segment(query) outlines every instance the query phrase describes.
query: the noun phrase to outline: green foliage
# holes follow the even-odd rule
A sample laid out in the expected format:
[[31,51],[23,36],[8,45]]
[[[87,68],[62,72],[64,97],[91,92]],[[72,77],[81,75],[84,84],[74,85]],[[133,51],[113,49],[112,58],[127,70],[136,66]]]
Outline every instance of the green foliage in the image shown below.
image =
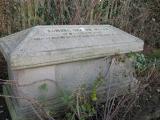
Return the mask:
[[160,65],[159,61],[160,59],[158,58],[159,54],[159,51],[154,52],[156,53],[152,52],[155,53],[150,55],[145,55],[142,53],[129,53],[128,56],[129,57],[133,59],[134,60],[134,64],[136,71],[137,75],[145,72],[156,64],[155,68],[156,67],[158,70]]
[[38,87],[40,95],[38,98],[38,99],[41,104],[42,102],[45,107],[47,104],[47,98],[48,86],[45,82],[44,84],[42,84]]
[[66,108],[67,113],[65,115],[65,120],[84,120],[89,119],[95,116],[97,111],[96,110],[95,104],[98,99],[97,96],[97,91],[98,87],[100,87],[104,79],[101,75],[94,81],[92,88],[92,91],[89,93],[87,93],[87,89],[85,85],[83,85],[74,93],[69,92],[65,91],[62,92],[63,95],[62,95],[61,99],[62,103],[66,106],[67,110]]
[[104,78],[100,75],[94,82],[94,83],[91,94],[91,100],[93,101],[97,101],[97,88],[101,85],[104,80]]
[[43,92],[48,92],[48,85],[45,83],[39,86],[39,90]]
[[[94,81],[92,86],[89,89],[91,89],[91,91],[88,90],[88,88],[85,84],[81,86],[74,92],[60,90],[60,94],[57,96],[61,96],[59,100],[60,100],[62,105],[64,105],[65,109],[64,108],[65,116],[65,117],[60,119],[69,120],[84,120],[91,119],[95,117],[98,111],[97,110],[97,105],[98,99],[97,94],[97,90],[102,84],[104,80],[103,76],[100,73],[99,75],[95,81]],[[47,94],[48,90],[48,86],[45,82],[38,87],[41,95],[38,98],[38,99],[40,103],[44,108],[44,109],[49,115],[53,115],[53,117],[56,113],[56,111],[52,108],[51,107],[53,106],[48,107]]]
[[134,59],[136,71],[139,72],[145,71],[147,69],[147,65],[148,65],[146,57],[145,58],[144,54],[138,53],[131,53],[130,56],[133,60]]
[[89,100],[90,99],[85,98],[83,95],[78,92],[74,95],[69,94],[65,92],[64,91],[63,97],[62,95],[61,99],[63,103],[66,107],[67,109],[65,110],[67,110],[65,115],[65,119],[68,120],[77,120],[78,117],[78,120],[85,120],[90,117],[92,117],[95,113],[95,109],[93,105]]
[[74,101],[73,97],[70,92],[65,91],[64,93],[63,91],[63,94],[61,98],[61,102],[62,101],[64,105],[68,105],[69,106],[74,103]]

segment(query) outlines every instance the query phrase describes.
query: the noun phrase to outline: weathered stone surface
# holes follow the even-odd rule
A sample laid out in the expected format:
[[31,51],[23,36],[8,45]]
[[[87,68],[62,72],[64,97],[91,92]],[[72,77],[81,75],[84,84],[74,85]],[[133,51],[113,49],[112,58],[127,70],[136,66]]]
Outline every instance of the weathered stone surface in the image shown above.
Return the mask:
[[[55,112],[59,113],[63,111],[64,110],[60,107],[63,106],[63,101],[58,97],[63,95],[58,93],[60,90],[67,91],[72,91],[74,92],[82,86],[80,85],[86,85],[89,87],[93,85],[93,84],[99,75],[100,74],[105,77],[101,87],[97,90],[99,100],[102,101],[106,100],[106,98],[110,97],[116,94],[116,96],[126,94],[134,91],[136,86],[137,81],[133,75],[134,70],[132,67],[132,61],[131,61],[127,59],[123,62],[119,62],[114,58],[108,57],[107,59],[105,58],[101,58],[90,60],[73,62],[71,63],[60,64],[56,65],[46,66],[34,68],[14,71],[15,79],[19,79],[19,86],[13,91],[12,92],[13,95],[24,96],[29,98],[33,98],[38,99],[41,97],[43,97],[47,98],[47,104],[47,108],[54,107]],[[27,120],[33,119],[33,115],[35,117],[34,113],[32,110],[31,103],[25,100],[20,100],[16,101],[9,98],[8,98],[10,106],[12,109],[12,113],[14,117],[14,119],[12,120],[21,120],[22,118],[25,120],[25,116],[27,116]],[[39,88],[42,84],[46,84],[49,90],[44,92],[39,89]],[[90,88],[93,89],[92,87]]]
[[47,65],[64,63],[69,62],[94,58],[105,57],[103,56],[113,55],[116,53],[125,53],[138,51],[143,50],[143,41],[129,34],[109,25],[98,25],[100,26],[94,25],[91,26],[87,25],[81,25],[77,26],[39,26],[31,28],[4,38],[1,38],[0,47],[6,57],[11,59],[8,61],[13,69],[21,69],[33,67],[43,66]]
[[[45,94],[38,88],[43,84],[47,85],[47,89],[48,89],[45,93],[49,104],[52,104],[53,107],[61,105],[61,101],[58,101],[58,93],[60,89],[68,91],[74,91],[83,84],[86,84],[89,88],[100,74],[104,77],[104,86],[99,90],[100,96],[106,96],[106,91],[110,90],[113,94],[117,92],[117,94],[124,94],[131,91],[135,88],[136,79],[133,77],[132,72],[134,71],[131,65],[132,61],[128,59],[121,62],[116,62],[116,59],[112,59],[112,55],[139,51],[143,50],[143,41],[138,38],[133,36],[114,27],[109,25],[65,25],[63,26],[39,26],[28,29],[0,39],[0,49],[5,57],[8,64],[9,73],[10,79],[18,80],[18,86],[12,87],[12,94],[22,96],[26,96],[37,99]],[[16,100],[17,104],[12,104],[13,108],[18,105],[16,111],[22,111],[23,114],[31,115],[32,111],[30,111],[30,104],[25,100]]]

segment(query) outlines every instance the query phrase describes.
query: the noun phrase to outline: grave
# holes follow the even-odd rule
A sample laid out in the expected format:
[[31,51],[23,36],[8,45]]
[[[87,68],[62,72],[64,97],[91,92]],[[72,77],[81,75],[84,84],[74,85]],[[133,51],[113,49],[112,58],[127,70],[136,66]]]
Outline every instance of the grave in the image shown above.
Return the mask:
[[[58,110],[62,106],[59,100],[59,90],[68,91],[76,91],[80,86],[84,84],[90,88],[99,75],[103,76],[105,85],[99,90],[100,96],[104,97],[109,87],[111,92],[111,93],[126,94],[136,88],[136,79],[133,75],[134,69],[132,65],[133,61],[128,58],[124,57],[126,53],[142,51],[143,49],[144,42],[138,38],[123,31],[110,25],[54,25],[52,26],[38,26],[24,30],[20,32],[4,37],[0,39],[0,50],[3,54],[7,62],[8,66],[8,71],[10,80],[16,80],[18,85],[13,85],[8,87],[4,87],[5,93],[15,96],[22,96],[24,97],[38,99],[45,94],[48,102],[48,106],[52,106],[54,108]],[[27,100],[23,99],[18,99],[8,98],[6,99],[13,120],[25,120],[26,115],[28,120],[34,119],[33,114],[34,113],[30,104]],[[119,55],[125,60],[122,61],[117,59]],[[45,92],[40,89],[44,88],[48,89]]]

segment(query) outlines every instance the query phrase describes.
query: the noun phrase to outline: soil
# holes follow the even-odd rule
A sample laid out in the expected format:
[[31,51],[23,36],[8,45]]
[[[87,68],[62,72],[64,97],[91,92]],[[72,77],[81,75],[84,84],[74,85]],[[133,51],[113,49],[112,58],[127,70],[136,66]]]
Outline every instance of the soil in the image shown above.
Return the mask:
[[[135,114],[136,112],[135,118],[134,116],[134,120],[160,120],[160,80],[159,82],[160,78],[160,71],[157,71],[157,73],[155,72],[152,77],[150,81],[146,83],[149,83],[148,88],[147,86],[143,92],[143,93],[139,98],[139,99],[136,104],[134,109],[136,109]],[[135,108],[138,106],[138,109]],[[132,113],[134,111],[133,109]]]

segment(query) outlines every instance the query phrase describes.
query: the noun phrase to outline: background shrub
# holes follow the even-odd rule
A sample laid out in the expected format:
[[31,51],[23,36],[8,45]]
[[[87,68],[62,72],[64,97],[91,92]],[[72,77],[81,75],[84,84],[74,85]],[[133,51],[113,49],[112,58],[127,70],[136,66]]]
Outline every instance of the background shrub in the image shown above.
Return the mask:
[[33,26],[41,24],[42,25],[47,25],[54,24],[58,25],[67,24],[111,24],[141,38],[146,41],[146,43],[151,45],[155,47],[160,47],[160,17],[159,19],[160,13],[160,0],[0,0],[0,26],[2,26],[0,30],[0,36],[4,36]]

